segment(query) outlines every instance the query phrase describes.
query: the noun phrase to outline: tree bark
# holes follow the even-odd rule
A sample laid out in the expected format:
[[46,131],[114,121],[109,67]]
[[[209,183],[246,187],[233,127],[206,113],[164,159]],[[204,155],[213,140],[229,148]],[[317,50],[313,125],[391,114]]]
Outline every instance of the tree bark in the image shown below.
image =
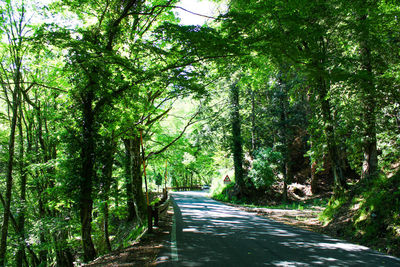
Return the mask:
[[141,167],[142,163],[141,151],[140,147],[141,145],[140,140],[140,136],[137,135],[132,138],[132,144],[130,154],[131,152],[131,164],[132,168],[131,173],[133,189],[135,202],[137,210],[137,213],[141,219],[146,218],[147,214],[147,206],[143,190],[143,183]]
[[133,179],[132,172],[133,164],[131,152],[133,149],[133,140],[131,139],[124,139],[125,151],[125,183],[127,202],[128,216],[127,221],[133,221],[137,216],[135,208],[134,194],[133,187]]
[[102,197],[104,202],[103,209],[103,216],[104,222],[103,226],[104,230],[104,242],[109,253],[112,249],[111,244],[109,236],[109,205],[108,207],[109,196],[112,180],[112,173],[116,148],[116,143],[114,139],[114,134],[112,134],[111,138],[108,140],[104,157],[104,164],[102,170],[102,181],[103,193]]
[[108,199],[108,195],[106,199],[105,198],[104,210],[103,208],[104,218],[104,239],[108,252],[110,252],[112,251],[111,240],[110,242],[109,231],[109,212]]
[[[37,154],[37,161],[40,162],[47,163],[49,160],[47,153],[47,148],[45,142],[43,138],[43,121],[41,113],[41,107],[40,103],[36,98],[36,106],[35,106],[38,125],[37,128],[37,138],[41,149],[41,153],[39,151],[39,147],[37,147],[36,156]],[[38,184],[38,205],[40,218],[43,219],[47,216],[46,215],[44,192],[47,187],[47,182],[43,184]],[[46,265],[47,263],[47,258],[48,252],[45,245],[46,241],[45,227],[42,220],[42,225],[41,230],[39,234],[40,243],[42,244],[39,254],[40,263]],[[43,158],[39,158],[42,154]]]
[[24,258],[26,262],[25,245],[24,246],[25,238],[25,221],[26,189],[26,185],[27,177],[25,169],[24,154],[24,142],[22,120],[23,115],[21,105],[20,107],[20,113],[18,122],[19,136],[20,145],[19,146],[19,164],[20,180],[19,184],[20,200],[20,205],[18,217],[17,219],[18,223],[18,227],[21,234],[19,242],[19,246],[16,257],[16,267],[22,267]]
[[251,92],[251,154],[253,158],[254,152],[255,152],[257,143],[256,138],[256,123],[255,104],[255,93],[252,89]]
[[288,102],[288,95],[286,87],[282,80],[279,79],[281,90],[280,100],[281,108],[281,114],[280,118],[281,122],[280,133],[283,146],[282,150],[283,160],[282,168],[283,178],[283,201],[286,202],[288,198],[287,192],[288,190],[288,184],[290,176],[289,175],[290,168],[289,167],[289,145],[288,112],[289,103]]
[[6,186],[5,205],[3,213],[3,219],[1,236],[0,247],[0,266],[5,266],[6,260],[7,241],[9,221],[11,211],[10,206],[11,208],[12,189],[13,183],[13,168],[14,160],[15,138],[15,134],[18,114],[19,98],[18,100],[19,84],[19,78],[16,84],[13,92],[12,113],[12,118],[10,128],[9,142],[8,149],[8,157],[6,179]]
[[362,178],[365,178],[374,174],[377,172],[378,160],[376,129],[376,93],[374,81],[374,76],[372,64],[371,51],[369,43],[368,17],[366,13],[360,17],[361,29],[360,52],[361,70],[363,73],[360,84],[363,95],[362,100],[364,112],[365,135],[364,150],[364,157],[362,169]]
[[74,257],[70,248],[67,243],[68,233],[66,230],[62,229],[58,230],[53,234],[55,247],[56,257],[57,266],[68,267],[73,267],[74,265]]
[[94,114],[92,104],[93,106],[94,94],[93,89],[89,87],[86,92],[82,94],[82,102],[83,120],[82,124],[83,136],[81,154],[82,166],[81,170],[80,191],[80,210],[81,232],[82,242],[84,254],[84,262],[87,262],[95,258],[96,254],[91,235],[92,229],[91,222],[92,224],[92,214],[93,206],[92,191],[94,175],[95,149],[95,140],[94,133],[95,129],[94,124]]
[[331,106],[328,97],[327,98],[328,88],[327,81],[323,77],[319,77],[319,87],[318,91],[322,113],[323,120],[325,124],[324,130],[327,140],[328,151],[329,157],[332,163],[332,168],[334,180],[335,187],[334,189],[335,193],[339,193],[343,191],[347,186],[340,163],[338,149],[336,144],[334,127],[334,123],[331,112]]
[[243,167],[243,150],[242,146],[241,125],[240,115],[239,96],[239,86],[235,83],[230,86],[230,107],[231,119],[232,141],[232,150],[233,154],[234,164],[235,177],[236,183],[239,189],[239,193],[242,193],[245,188],[244,174]]

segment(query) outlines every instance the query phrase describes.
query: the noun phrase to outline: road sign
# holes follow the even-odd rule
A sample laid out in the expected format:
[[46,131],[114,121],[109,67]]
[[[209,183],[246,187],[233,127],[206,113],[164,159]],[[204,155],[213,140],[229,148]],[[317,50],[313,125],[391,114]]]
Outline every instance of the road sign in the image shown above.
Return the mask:
[[232,182],[231,181],[228,175],[226,175],[226,177],[224,179],[224,184],[228,184]]

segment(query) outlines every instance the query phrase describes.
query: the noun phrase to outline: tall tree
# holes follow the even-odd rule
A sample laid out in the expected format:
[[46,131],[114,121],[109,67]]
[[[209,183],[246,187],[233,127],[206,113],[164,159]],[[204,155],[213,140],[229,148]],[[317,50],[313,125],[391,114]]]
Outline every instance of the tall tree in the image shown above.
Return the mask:
[[5,10],[1,15],[4,22],[2,30],[7,34],[8,47],[10,56],[9,61],[9,66],[2,64],[3,88],[9,109],[10,127],[8,150],[8,156],[6,180],[6,186],[5,203],[1,233],[0,250],[0,266],[5,266],[6,260],[7,241],[9,221],[11,214],[12,189],[13,185],[13,173],[15,145],[16,130],[18,118],[22,114],[19,114],[21,102],[23,74],[22,69],[23,59],[25,50],[24,48],[25,22],[25,9],[24,2],[20,5],[8,1],[5,6]]
[[[235,35],[237,40],[242,40],[242,48],[263,55],[268,55],[277,65],[284,63],[293,65],[300,72],[304,73],[310,90],[314,96],[313,100],[321,110],[325,137],[328,147],[327,152],[332,163],[332,169],[337,191],[341,191],[346,186],[339,157],[339,148],[335,130],[335,121],[332,114],[332,106],[329,93],[336,69],[336,60],[341,51],[334,45],[340,19],[343,17],[340,2],[333,1],[323,2],[318,1],[311,3],[307,1],[288,2],[276,0],[278,1],[249,2],[245,1],[234,1],[231,10],[227,17],[226,24],[230,33]],[[247,20],[250,16],[251,21]]]
[[234,164],[235,176],[235,180],[239,190],[239,194],[243,194],[245,190],[246,185],[245,184],[245,180],[243,168],[243,151],[242,142],[241,127],[240,106],[239,97],[240,95],[239,90],[239,86],[237,80],[230,85],[230,114],[231,120],[232,142],[232,149]]

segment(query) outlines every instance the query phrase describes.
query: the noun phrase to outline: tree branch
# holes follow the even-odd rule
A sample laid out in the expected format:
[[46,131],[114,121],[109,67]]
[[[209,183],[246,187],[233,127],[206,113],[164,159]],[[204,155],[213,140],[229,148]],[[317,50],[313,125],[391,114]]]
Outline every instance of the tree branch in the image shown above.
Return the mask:
[[100,99],[96,104],[94,111],[95,113],[100,110],[103,106],[113,99],[119,96],[127,90],[132,86],[140,84],[153,78],[159,74],[165,72],[169,70],[185,67],[195,63],[201,62],[207,60],[239,56],[240,55],[229,54],[225,55],[221,55],[207,56],[195,59],[183,63],[177,64],[182,61],[178,59],[175,63],[165,67],[161,69],[149,70],[147,75],[145,75],[130,84],[126,84],[118,89],[114,91],[109,95]]
[[168,144],[161,149],[155,152],[150,152],[146,158],[146,160],[150,157],[154,155],[156,155],[162,153],[166,150],[182,137],[186,131],[189,126],[195,123],[195,121],[193,121],[195,118],[200,112],[200,110],[198,110],[191,118],[178,136],[174,139]]
[[136,4],[137,0],[130,0],[127,4],[123,10],[121,14],[112,24],[111,29],[110,27],[109,37],[106,48],[109,52],[110,50],[111,52],[114,39],[117,33],[118,28],[122,20],[126,17],[130,15],[129,10]]
[[159,5],[155,5],[157,6],[153,6],[151,10],[148,12],[143,13],[143,12],[134,13],[130,13],[130,15],[153,15],[155,11],[156,8],[164,8],[168,7],[178,9],[180,9],[184,11],[194,15],[203,17],[211,19],[218,20],[219,18],[214,17],[206,15],[205,15],[191,11],[179,6],[160,5]]

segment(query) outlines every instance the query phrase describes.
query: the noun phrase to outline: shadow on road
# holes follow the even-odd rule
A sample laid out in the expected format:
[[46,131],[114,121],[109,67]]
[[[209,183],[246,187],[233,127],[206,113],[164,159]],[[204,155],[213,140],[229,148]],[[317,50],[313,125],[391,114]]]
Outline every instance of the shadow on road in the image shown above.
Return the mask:
[[322,265],[329,266],[400,266],[400,259],[382,254],[362,246],[352,244],[323,235],[296,228],[248,213],[207,198],[203,192],[183,192],[173,194],[176,221],[175,228],[176,237],[172,237],[172,247],[176,247],[175,253],[171,253],[171,245],[169,251],[165,251],[158,261],[159,265],[174,266],[318,266]]

